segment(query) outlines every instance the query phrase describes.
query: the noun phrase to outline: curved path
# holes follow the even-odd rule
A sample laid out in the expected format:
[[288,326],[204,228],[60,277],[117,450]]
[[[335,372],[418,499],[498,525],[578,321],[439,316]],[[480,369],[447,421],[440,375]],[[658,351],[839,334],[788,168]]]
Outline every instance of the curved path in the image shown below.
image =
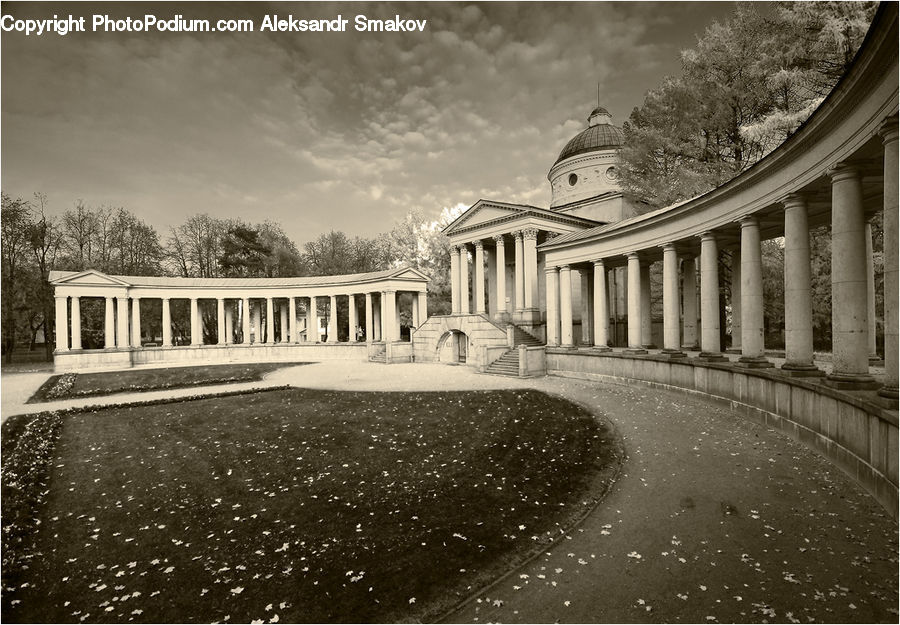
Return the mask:
[[[674,392],[554,377],[521,380],[474,374],[469,368],[440,365],[392,365],[336,362],[285,368],[269,375],[263,384],[355,390],[447,390],[529,387],[575,400],[616,424],[629,454],[622,475],[606,499],[586,520],[540,557],[480,593],[445,620],[453,622],[897,622],[898,578],[897,526],[862,489],[817,454],[787,438],[703,400]],[[24,387],[26,380],[4,375],[3,417],[13,414],[13,399],[6,400],[10,383]],[[95,398],[92,403],[147,400],[149,393]],[[185,389],[187,394],[233,390],[234,385]]]

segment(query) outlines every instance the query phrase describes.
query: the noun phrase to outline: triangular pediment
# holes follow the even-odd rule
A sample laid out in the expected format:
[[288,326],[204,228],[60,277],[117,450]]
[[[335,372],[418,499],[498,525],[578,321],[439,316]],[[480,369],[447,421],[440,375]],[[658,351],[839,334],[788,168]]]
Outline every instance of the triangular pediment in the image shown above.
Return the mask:
[[95,270],[86,270],[81,272],[52,272],[50,278],[50,282],[55,285],[113,286],[130,286],[130,284],[116,277],[110,276]]
[[518,214],[526,214],[528,210],[524,207],[520,207],[513,205],[490,202],[484,200],[480,200],[468,209],[453,222],[444,229],[444,234],[449,235],[455,231],[463,228],[467,229],[477,225],[490,223],[502,219],[507,219]]

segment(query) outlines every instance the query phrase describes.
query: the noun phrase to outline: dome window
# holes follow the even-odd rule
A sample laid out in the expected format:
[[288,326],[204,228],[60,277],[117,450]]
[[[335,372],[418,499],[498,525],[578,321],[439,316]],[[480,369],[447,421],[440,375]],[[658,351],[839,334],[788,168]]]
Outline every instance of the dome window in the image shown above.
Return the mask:
[[614,181],[618,178],[618,174],[617,170],[615,166],[610,166],[606,171],[606,176],[610,181]]
[[574,186],[577,182],[578,178],[577,174],[573,173],[571,174],[570,174],[568,178],[568,182],[570,186]]

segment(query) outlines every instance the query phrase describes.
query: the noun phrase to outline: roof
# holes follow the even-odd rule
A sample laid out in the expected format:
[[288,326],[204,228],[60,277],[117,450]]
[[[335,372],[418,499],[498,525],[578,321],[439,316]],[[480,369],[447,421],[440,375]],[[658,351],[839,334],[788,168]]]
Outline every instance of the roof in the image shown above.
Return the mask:
[[562,150],[554,165],[570,157],[580,154],[605,149],[618,148],[624,145],[624,135],[621,129],[610,124],[596,124],[585,129],[570,140]]
[[[471,226],[466,224],[481,210],[491,208],[503,210],[507,212],[504,220],[515,219],[527,216],[541,217],[555,221],[567,223],[584,228],[595,226],[602,222],[562,212],[552,209],[541,208],[529,205],[510,203],[480,199],[449,224],[443,228],[442,232],[448,236],[460,231],[464,231]],[[480,222],[471,227],[477,228],[483,226],[487,222]]]
[[427,282],[429,278],[416,269],[405,265],[400,267],[374,272],[325,276],[269,278],[200,278],[161,276],[132,276],[108,275],[95,270],[77,271],[50,271],[49,282],[56,285],[66,283],[76,278],[92,275],[101,278],[109,279],[124,286],[140,287],[295,287],[338,285],[372,282],[384,279],[400,277],[417,281]]

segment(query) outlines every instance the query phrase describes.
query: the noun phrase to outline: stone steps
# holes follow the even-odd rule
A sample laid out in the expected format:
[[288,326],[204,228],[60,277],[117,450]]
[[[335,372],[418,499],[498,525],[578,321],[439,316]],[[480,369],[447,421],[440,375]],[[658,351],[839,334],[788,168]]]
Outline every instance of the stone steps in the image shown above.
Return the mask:
[[486,368],[485,373],[497,375],[502,375],[510,377],[519,377],[519,357],[517,349],[511,349],[506,352],[498,359],[492,363]]

